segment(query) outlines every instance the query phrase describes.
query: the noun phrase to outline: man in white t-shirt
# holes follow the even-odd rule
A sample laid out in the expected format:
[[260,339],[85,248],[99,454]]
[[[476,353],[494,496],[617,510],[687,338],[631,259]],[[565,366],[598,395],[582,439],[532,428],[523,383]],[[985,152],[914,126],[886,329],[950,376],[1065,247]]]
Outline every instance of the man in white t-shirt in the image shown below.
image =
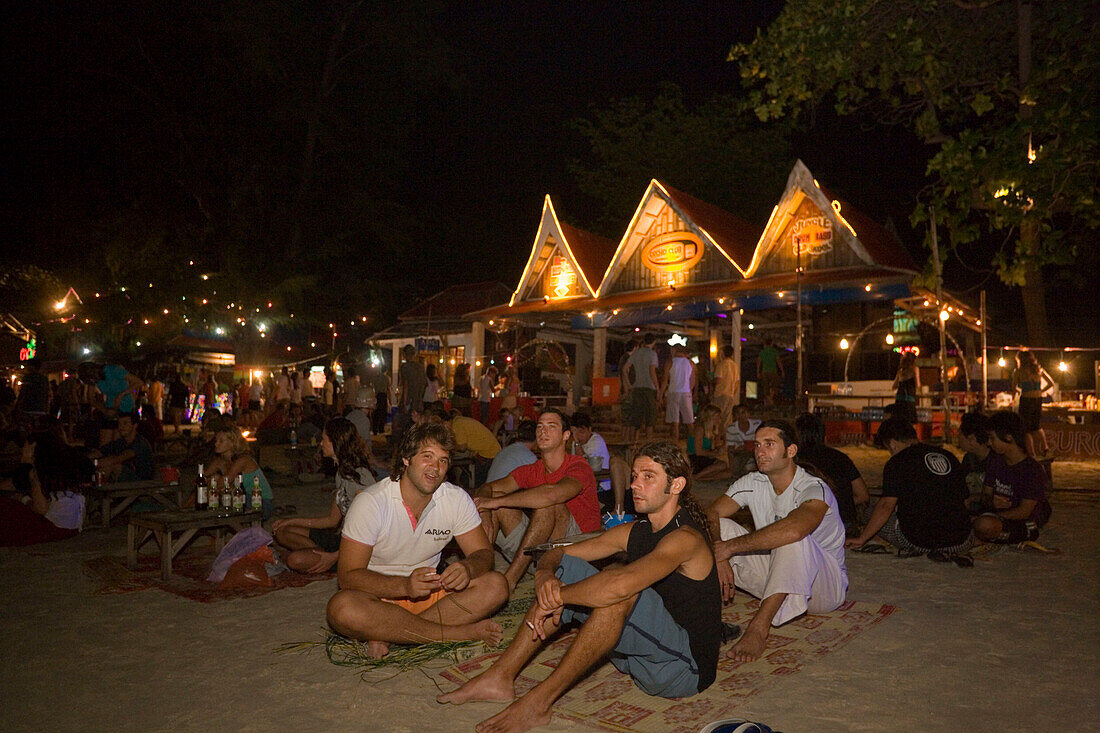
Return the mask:
[[677,344],[672,348],[672,357],[667,365],[658,401],[665,403],[665,422],[672,424],[672,438],[674,442],[679,440],[681,424],[690,425],[694,423],[692,398],[696,383],[696,374],[694,364],[687,358],[685,345]]
[[[502,626],[486,618],[506,601],[510,592],[504,576],[493,571],[493,554],[473,501],[465,491],[445,481],[454,437],[445,426],[425,422],[410,429],[404,437],[395,460],[392,476],[357,494],[345,518],[337,568],[340,589],[328,602],[327,617],[331,628],[344,635],[369,642],[370,653],[379,658],[387,652],[390,642],[412,644],[433,641],[482,640],[494,647],[501,639]],[[466,557],[437,572],[441,552],[452,538]]]
[[610,478],[601,479],[597,485],[597,495],[600,501],[601,509],[621,516],[627,511],[625,505],[626,489],[630,481],[630,467],[619,455],[612,456],[605,440],[599,433],[593,431],[591,417],[586,412],[577,410],[571,417],[571,430],[578,452],[584,456],[595,472],[610,470]]
[[[844,555],[845,532],[836,500],[827,485],[794,463],[798,451],[796,429],[786,420],[765,420],[755,432],[755,456],[759,470],[739,479],[707,509],[712,535],[722,537],[713,544],[724,601],[732,600],[734,584],[762,601],[740,640],[726,655],[742,662],[758,658],[764,651],[771,626],[779,626],[807,612],[822,613],[834,610],[844,601],[848,583]],[[731,518],[742,506],[750,509],[756,531],[749,532]]]

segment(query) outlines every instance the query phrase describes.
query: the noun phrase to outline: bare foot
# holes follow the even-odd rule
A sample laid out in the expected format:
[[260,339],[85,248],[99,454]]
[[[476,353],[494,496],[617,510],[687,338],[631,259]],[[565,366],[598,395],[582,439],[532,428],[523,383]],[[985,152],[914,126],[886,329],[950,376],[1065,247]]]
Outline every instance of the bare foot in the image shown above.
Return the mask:
[[388,642],[369,640],[368,643],[368,653],[371,658],[376,659],[381,659],[388,653],[390,646]]
[[474,634],[472,638],[482,640],[488,647],[495,647],[499,645],[502,639],[503,633],[503,629],[500,623],[487,619],[470,625]]
[[761,632],[750,625],[734,646],[725,654],[729,658],[743,662],[757,660],[765,649],[768,634],[766,630]]
[[454,691],[436,697],[437,702],[459,704],[472,701],[487,701],[508,702],[513,700],[515,696],[512,681],[493,673],[493,668],[470,680]]
[[518,733],[549,724],[552,717],[551,710],[537,707],[533,700],[526,696],[517,700],[496,715],[478,724],[474,729],[480,733]]

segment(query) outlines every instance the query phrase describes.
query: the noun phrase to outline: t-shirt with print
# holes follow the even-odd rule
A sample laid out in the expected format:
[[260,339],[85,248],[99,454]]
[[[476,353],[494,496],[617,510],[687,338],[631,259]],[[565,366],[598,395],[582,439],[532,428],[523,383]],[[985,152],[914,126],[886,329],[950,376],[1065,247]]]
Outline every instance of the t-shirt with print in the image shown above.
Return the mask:
[[1008,509],[1016,508],[1024,500],[1034,500],[1036,504],[1028,518],[1034,521],[1044,521],[1049,515],[1049,505],[1046,493],[1046,475],[1040,464],[1031,457],[1027,457],[1015,464],[1009,465],[1002,455],[990,452],[985,475],[985,485],[991,488],[994,495],[1008,501]]
[[346,478],[338,470],[335,482],[337,487],[334,493],[334,498],[342,517],[346,515],[354,498],[362,491],[367,489],[376,483],[372,474],[368,468],[360,467],[357,471],[360,477],[357,481]]
[[739,421],[735,421],[726,428],[725,438],[727,447],[732,447],[741,448],[745,442],[755,440],[755,434],[762,421],[755,419],[749,419],[747,429],[741,430]]
[[725,493],[740,506],[748,507],[752,515],[754,526],[757,531],[786,517],[789,513],[809,500],[820,500],[827,504],[826,514],[810,536],[823,550],[835,559],[841,571],[846,574],[844,549],[845,529],[840,517],[836,499],[826,484],[800,467],[796,467],[795,474],[788,488],[777,495],[768,477],[759,471],[752,472],[735,481]]
[[965,505],[968,494],[961,466],[954,455],[945,450],[917,442],[902,450],[888,460],[883,471],[883,496],[896,498],[898,524],[903,535],[916,546],[929,549],[952,547],[965,541],[970,532],[970,521]]
[[368,569],[386,575],[407,577],[418,567],[436,568],[442,551],[450,540],[480,527],[481,522],[472,498],[462,489],[447,482],[440,485],[418,519],[414,520],[401,496],[399,481],[387,478],[360,492],[352,501],[344,522],[343,537],[373,547]]
[[596,492],[596,480],[591,467],[583,457],[567,453],[562,464],[556,471],[548,474],[545,462],[541,460],[529,465],[519,467],[512,471],[511,476],[517,483],[520,489],[532,488],[545,484],[556,483],[566,477],[574,478],[581,483],[582,489],[578,495],[567,501],[566,505],[578,526],[584,532],[598,531],[601,526],[599,503]]

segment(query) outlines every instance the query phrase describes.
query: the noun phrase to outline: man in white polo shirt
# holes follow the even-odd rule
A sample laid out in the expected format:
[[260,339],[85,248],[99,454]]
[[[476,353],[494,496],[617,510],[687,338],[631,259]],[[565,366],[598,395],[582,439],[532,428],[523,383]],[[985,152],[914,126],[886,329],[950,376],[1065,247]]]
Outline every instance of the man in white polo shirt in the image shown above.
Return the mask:
[[[454,439],[448,428],[436,423],[422,423],[407,431],[395,459],[392,476],[357,494],[345,518],[337,568],[340,590],[330,600],[326,612],[330,626],[343,635],[368,641],[371,654],[381,658],[388,650],[389,644],[479,639],[494,647],[501,639],[502,627],[486,618],[506,601],[510,591],[503,575],[492,571],[493,553],[472,499],[460,488],[445,481]],[[442,551],[452,538],[456,541],[465,558],[448,565],[440,574],[436,571]]]

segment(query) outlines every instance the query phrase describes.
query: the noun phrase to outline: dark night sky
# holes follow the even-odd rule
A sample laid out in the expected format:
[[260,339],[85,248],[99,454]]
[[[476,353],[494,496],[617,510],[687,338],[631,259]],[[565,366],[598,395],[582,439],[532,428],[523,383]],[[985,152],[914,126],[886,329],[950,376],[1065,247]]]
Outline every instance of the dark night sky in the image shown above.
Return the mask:
[[[778,13],[782,3],[765,1],[592,3],[525,0],[521,2],[442,4],[432,27],[459,82],[453,95],[418,97],[415,122],[405,131],[413,142],[401,151],[403,174],[383,183],[390,194],[429,223],[429,250],[445,252],[449,242],[459,243],[466,260],[493,259],[494,268],[455,267],[453,261],[425,272],[425,289],[496,276],[511,286],[520,273],[536,229],[543,196],[550,193],[563,219],[585,227],[599,215],[594,203],[578,191],[567,168],[569,160],[586,155],[586,142],[566,124],[617,97],[652,97],[662,82],[679,84],[688,103],[738,90],[737,68],[725,60],[732,44],[750,39]],[[148,112],[147,99],[118,79],[95,72],[97,60],[127,46],[140,66],[144,34],[160,39],[154,51],[186,65],[196,59],[216,59],[219,49],[194,48],[187,31],[191,20],[204,14],[203,5],[135,3],[123,7],[41,2],[8,7],[3,56],[9,97],[5,117],[9,175],[4,179],[5,261],[34,262],[72,278],[95,255],[80,248],[85,219],[125,206],[133,175],[126,153],[135,143],[130,124]],[[838,121],[823,113],[795,142],[792,159],[801,156],[819,180],[881,221],[891,216],[915,255],[917,238],[904,222],[913,206],[923,167],[920,148],[904,130],[868,130],[857,120]],[[323,12],[327,3],[272,3],[294,9],[308,29],[312,12]],[[172,100],[179,105],[205,105],[208,90],[197,88],[193,97]],[[402,270],[401,260],[381,265],[383,278]],[[166,206],[184,205],[175,193],[165,195]],[[350,81],[370,89],[370,78]],[[707,151],[700,151],[700,165],[706,165]],[[623,227],[633,212],[622,211]],[[264,133],[248,129],[241,137]]]

